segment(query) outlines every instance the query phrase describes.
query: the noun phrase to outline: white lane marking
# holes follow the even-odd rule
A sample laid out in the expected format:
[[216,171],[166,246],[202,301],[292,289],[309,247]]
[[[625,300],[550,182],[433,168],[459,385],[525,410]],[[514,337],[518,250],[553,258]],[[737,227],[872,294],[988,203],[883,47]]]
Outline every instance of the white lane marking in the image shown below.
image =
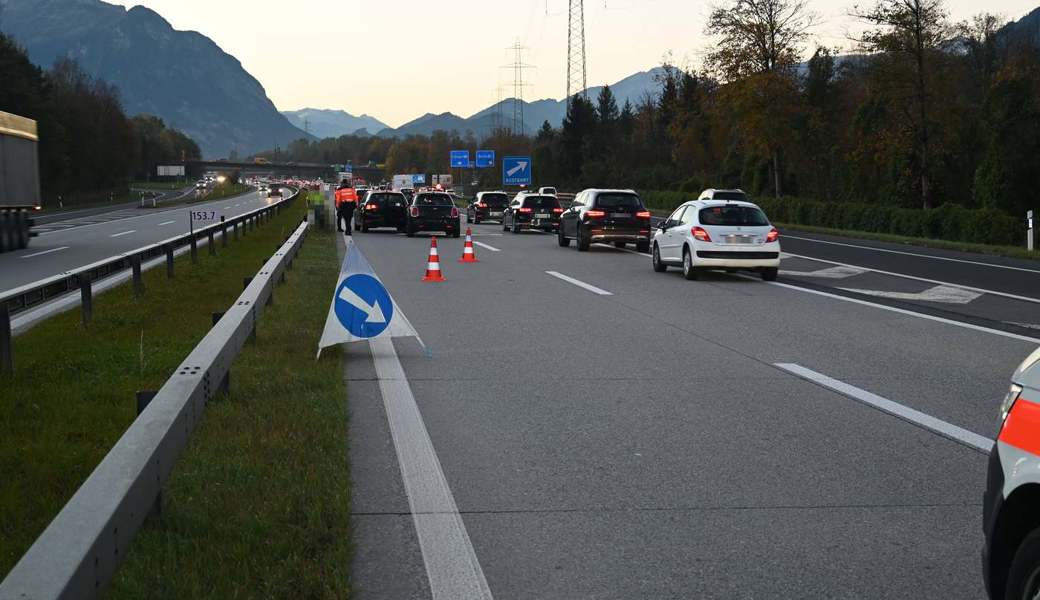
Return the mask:
[[[885,305],[858,299],[852,298],[778,282],[765,282],[770,285],[805,293],[829,298],[879,309],[960,327],[1036,344],[1040,344],[1040,339],[976,325]],[[757,281],[759,278],[738,274],[735,276]]]
[[136,230],[130,230],[126,231],[110,235],[109,237],[112,238],[120,237],[122,236],[131,234],[136,232]]
[[64,250],[69,248],[69,246],[63,246],[43,251],[21,256],[22,259],[31,258],[45,255]]
[[410,509],[434,600],[474,599],[491,600],[492,595],[433,446],[404,371],[390,338],[384,337],[370,340],[370,347]]
[[921,426],[951,440],[958,442],[985,453],[989,452],[993,444],[993,440],[867,391],[816,372],[796,364],[776,363],[775,366],[799,377],[866,404],[884,412]]
[[782,275],[831,279],[842,279],[866,273],[867,270],[855,267],[837,266],[814,271],[799,271],[781,270],[780,273]]
[[1040,324],[1029,323],[1017,322],[1006,322],[1008,324],[1026,328],[1040,330]]
[[229,204],[228,206],[224,206],[223,209],[226,210],[231,208],[231,207]]
[[175,223],[176,223],[176,220],[169,220],[171,221],[166,221],[158,224],[157,226],[161,226],[160,227]]
[[783,237],[793,239],[817,243],[841,246],[894,254],[911,256],[923,258],[968,264],[1019,271],[1040,274],[1040,270],[989,263],[985,262],[928,255],[924,254],[871,247],[867,246],[835,242],[795,236],[785,234]]
[[555,271],[546,271],[547,274],[587,290],[601,296],[609,296],[613,295],[612,293],[592,285],[570,277]]
[[493,252],[500,252],[500,249],[494,247],[485,243],[480,242],[473,239],[473,244],[481,247]]
[[846,291],[886,298],[903,300],[955,304],[967,304],[982,296],[982,294],[956,287],[944,286],[936,286],[926,290],[914,293],[871,290],[848,288],[839,288]]
[[925,278],[899,273],[875,269],[833,261],[795,254],[787,254],[787,256],[820,262],[850,268],[862,269],[866,271],[934,284],[960,288],[965,290],[1030,302],[1035,303],[1040,303],[1040,298],[1029,297],[953,283]]

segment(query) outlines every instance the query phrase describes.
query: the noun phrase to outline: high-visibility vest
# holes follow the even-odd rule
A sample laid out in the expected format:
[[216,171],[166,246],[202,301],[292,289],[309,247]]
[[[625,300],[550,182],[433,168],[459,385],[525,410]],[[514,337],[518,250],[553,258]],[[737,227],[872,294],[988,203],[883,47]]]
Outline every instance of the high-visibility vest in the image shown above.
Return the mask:
[[335,196],[336,207],[340,208],[343,203],[357,203],[357,192],[352,188],[344,188],[336,191]]

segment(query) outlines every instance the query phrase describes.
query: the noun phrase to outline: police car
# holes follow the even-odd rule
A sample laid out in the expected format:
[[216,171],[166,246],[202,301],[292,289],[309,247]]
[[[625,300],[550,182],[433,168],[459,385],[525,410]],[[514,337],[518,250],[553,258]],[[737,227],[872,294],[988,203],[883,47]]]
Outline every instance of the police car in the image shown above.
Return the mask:
[[1010,387],[1001,406],[1002,424],[995,444],[990,454],[983,510],[985,541],[983,552],[983,571],[988,593],[993,600],[1016,599],[1033,600],[1040,597],[1040,349],[1036,349],[1013,373]]

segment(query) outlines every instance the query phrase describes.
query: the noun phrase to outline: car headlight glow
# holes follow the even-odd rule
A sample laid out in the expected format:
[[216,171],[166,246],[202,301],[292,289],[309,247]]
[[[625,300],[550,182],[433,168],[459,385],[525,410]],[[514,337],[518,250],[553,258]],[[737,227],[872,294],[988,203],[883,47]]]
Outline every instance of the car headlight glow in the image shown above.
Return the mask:
[[1001,421],[1007,421],[1006,420],[1014,405],[1023,390],[1023,387],[1016,384],[1011,384],[1010,388],[1001,405]]

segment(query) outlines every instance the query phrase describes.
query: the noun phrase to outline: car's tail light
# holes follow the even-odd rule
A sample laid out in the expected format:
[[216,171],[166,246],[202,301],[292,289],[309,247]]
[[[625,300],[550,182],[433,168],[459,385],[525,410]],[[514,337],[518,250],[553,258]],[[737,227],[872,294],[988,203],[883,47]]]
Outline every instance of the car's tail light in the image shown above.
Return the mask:
[[710,236],[706,230],[699,226],[695,226],[691,229],[691,233],[695,239],[705,242],[712,242]]
[[585,214],[587,218],[593,219],[602,218],[606,216],[606,212],[602,210],[588,210]]
[[651,218],[651,212],[649,211],[638,211],[635,216],[638,218],[647,219]]
[[780,235],[779,231],[773,227],[766,237],[766,243],[769,243],[777,241]]
[[410,208],[410,216],[415,218],[419,217],[419,208],[415,206],[414,206]]
[[454,207],[451,210],[451,218],[455,218],[459,217],[459,212],[458,208]]
[[533,212],[533,208],[527,207],[521,207],[523,208],[519,208],[518,212],[526,214],[528,213],[532,213]]
[[480,208],[485,209],[487,208],[487,204],[483,202],[482,202],[478,204],[479,209]]
[[553,213],[557,214],[561,214],[563,211],[563,209],[558,207],[553,209]]
[[377,209],[379,208],[377,204],[371,204],[371,203],[366,205],[366,210],[371,211],[379,210]]

